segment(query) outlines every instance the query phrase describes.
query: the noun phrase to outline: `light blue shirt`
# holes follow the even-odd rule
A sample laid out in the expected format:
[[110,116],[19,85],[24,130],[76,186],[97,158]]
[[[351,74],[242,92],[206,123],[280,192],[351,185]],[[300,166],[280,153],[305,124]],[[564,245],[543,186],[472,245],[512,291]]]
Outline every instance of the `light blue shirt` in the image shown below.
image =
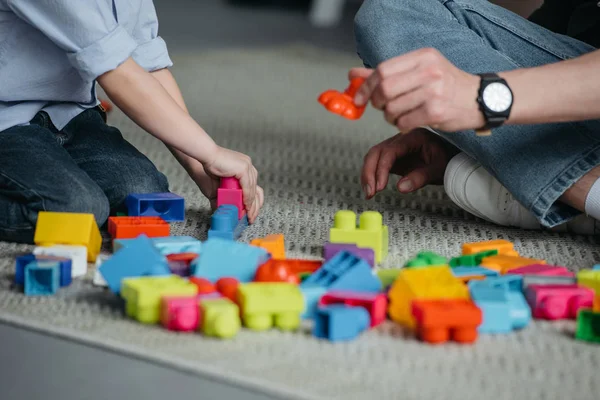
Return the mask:
[[28,124],[38,111],[46,111],[59,131],[73,118],[86,109],[98,106],[95,87],[95,78],[115,68],[131,57],[148,72],[172,66],[164,40],[158,36],[158,21],[152,0],[0,0],[0,131],[16,125]]

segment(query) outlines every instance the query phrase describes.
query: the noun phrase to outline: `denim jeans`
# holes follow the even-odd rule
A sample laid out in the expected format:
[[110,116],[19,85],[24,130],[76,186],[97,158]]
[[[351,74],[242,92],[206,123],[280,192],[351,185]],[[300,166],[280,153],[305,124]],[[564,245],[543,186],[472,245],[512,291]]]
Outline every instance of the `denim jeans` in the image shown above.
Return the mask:
[[93,213],[99,226],[104,225],[110,213],[123,210],[125,198],[132,193],[168,192],[168,183],[166,177],[156,169],[150,160],[124,139],[119,130],[106,124],[104,112],[97,108],[86,110],[73,119],[60,132],[55,128],[45,112],[38,113],[28,126],[16,126],[0,132],[0,240],[28,243],[32,243],[38,211]]
[[[543,65],[577,57],[594,50],[591,46],[566,36],[553,33],[503,8],[483,0],[365,0],[355,19],[355,31],[358,53],[367,67],[374,67],[388,59],[421,48],[436,48],[456,66],[470,73],[497,72]],[[451,133],[437,132],[443,137],[476,160],[507,188],[519,202],[532,212],[544,226],[551,227],[561,224],[581,213],[557,200],[562,194],[592,168],[600,164],[600,120],[593,121],[531,125],[506,125],[495,130],[491,137],[478,137],[471,131]]]

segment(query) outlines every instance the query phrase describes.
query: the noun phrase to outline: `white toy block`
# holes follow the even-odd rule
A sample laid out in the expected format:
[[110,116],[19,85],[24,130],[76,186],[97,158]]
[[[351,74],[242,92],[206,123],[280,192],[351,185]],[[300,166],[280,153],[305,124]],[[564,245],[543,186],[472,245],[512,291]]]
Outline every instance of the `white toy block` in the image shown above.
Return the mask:
[[61,257],[70,258],[72,261],[72,278],[83,276],[87,273],[87,249],[85,246],[65,245],[55,245],[51,246],[39,246],[34,248],[33,255],[43,255]]

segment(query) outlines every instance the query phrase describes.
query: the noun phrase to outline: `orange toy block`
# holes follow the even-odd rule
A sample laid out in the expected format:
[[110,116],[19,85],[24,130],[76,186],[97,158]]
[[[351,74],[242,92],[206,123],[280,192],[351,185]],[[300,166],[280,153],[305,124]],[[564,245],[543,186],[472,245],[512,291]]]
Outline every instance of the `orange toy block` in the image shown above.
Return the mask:
[[364,78],[354,78],[351,81],[347,89],[342,93],[336,90],[327,90],[319,96],[318,101],[330,112],[351,120],[357,120],[361,118],[367,106],[357,106],[354,102],[354,97],[365,80]]
[[113,239],[124,239],[135,238],[140,235],[144,234],[149,237],[165,237],[170,235],[170,227],[168,223],[160,217],[134,217],[117,216],[113,217],[110,217],[108,223],[108,232]]
[[412,313],[416,321],[417,327],[417,333],[420,339],[431,344],[439,344],[444,343],[451,339],[456,342],[465,344],[475,342],[478,335],[477,328],[482,322],[483,316],[481,311],[471,300],[463,299],[446,299],[442,300],[417,300],[412,302]]
[[494,255],[496,256],[485,257],[481,262],[480,266],[497,271],[501,274],[505,274],[510,270],[530,265],[537,264],[546,264],[545,260],[540,260],[516,256],[502,255]]
[[266,250],[270,253],[272,258],[275,259],[281,260],[285,259],[285,243],[283,234],[275,234],[273,235],[269,235],[265,237],[252,240],[250,244],[254,246],[260,247]]
[[489,241],[477,242],[471,243],[467,243],[463,244],[462,249],[462,255],[468,255],[490,250],[498,250],[498,255],[518,256],[518,253],[514,250],[514,246],[512,242],[505,240],[493,240]]

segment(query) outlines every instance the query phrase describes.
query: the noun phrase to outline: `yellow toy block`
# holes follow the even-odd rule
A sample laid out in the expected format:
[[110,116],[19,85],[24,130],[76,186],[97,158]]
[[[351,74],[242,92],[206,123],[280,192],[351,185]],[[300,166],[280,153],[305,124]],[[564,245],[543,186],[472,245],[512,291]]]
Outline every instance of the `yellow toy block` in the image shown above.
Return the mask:
[[581,270],[576,274],[577,279],[577,283],[582,286],[589,288],[595,291],[596,296],[600,296],[600,270],[592,270],[586,269],[588,270]]
[[122,279],[120,294],[126,303],[126,315],[142,323],[149,324],[157,324],[160,320],[160,310],[161,298],[164,296],[192,296],[197,294],[198,290],[196,285],[181,277],[176,275],[170,275],[166,276],[148,276]]
[[390,301],[388,311],[390,318],[394,321],[410,328],[415,328],[415,321],[412,315],[412,301],[419,299],[469,299],[469,294],[468,287],[459,279],[454,276],[449,266],[446,265],[442,266],[435,266],[424,268],[418,268],[402,269],[387,295]]
[[486,257],[481,261],[480,266],[497,271],[501,274],[504,274],[513,269],[536,264],[545,264],[547,263],[543,260],[534,259],[516,256],[504,255],[499,255],[494,256]]
[[97,256],[100,252],[102,241],[101,235],[93,214],[52,212],[40,211],[38,215],[34,238],[34,242],[39,246],[66,245],[79,245],[87,247],[87,262],[95,262]]
[[518,256],[518,253],[514,250],[514,246],[512,242],[505,240],[493,240],[489,241],[477,242],[471,243],[467,243],[463,244],[462,249],[462,255],[468,255],[473,254],[489,250],[498,250],[498,255]]
[[239,313],[239,307],[227,298],[218,298],[214,299],[209,299],[201,300],[199,304],[199,330],[208,336],[226,339],[234,337],[239,331],[241,327],[241,323]]
[[251,245],[263,248],[271,254],[272,258],[277,260],[281,260],[285,259],[285,243],[283,234],[277,234],[273,235],[269,235],[263,238],[254,239],[250,243]]
[[297,285],[289,283],[273,283],[253,282],[240,285],[238,288],[238,303],[241,308],[242,319],[245,326],[250,329],[260,331],[269,329],[274,326],[282,330],[292,330],[299,327],[301,320],[301,315],[305,309],[305,305],[304,298],[300,289]]
[[373,249],[375,256],[375,260],[378,264],[387,257],[389,236],[387,226],[383,225],[383,219],[380,213],[373,211],[366,211],[361,214],[359,221],[359,226],[356,225],[356,214],[348,210],[341,210],[336,213],[334,219],[334,224],[330,231],[329,242],[334,243],[354,244],[360,247]]

